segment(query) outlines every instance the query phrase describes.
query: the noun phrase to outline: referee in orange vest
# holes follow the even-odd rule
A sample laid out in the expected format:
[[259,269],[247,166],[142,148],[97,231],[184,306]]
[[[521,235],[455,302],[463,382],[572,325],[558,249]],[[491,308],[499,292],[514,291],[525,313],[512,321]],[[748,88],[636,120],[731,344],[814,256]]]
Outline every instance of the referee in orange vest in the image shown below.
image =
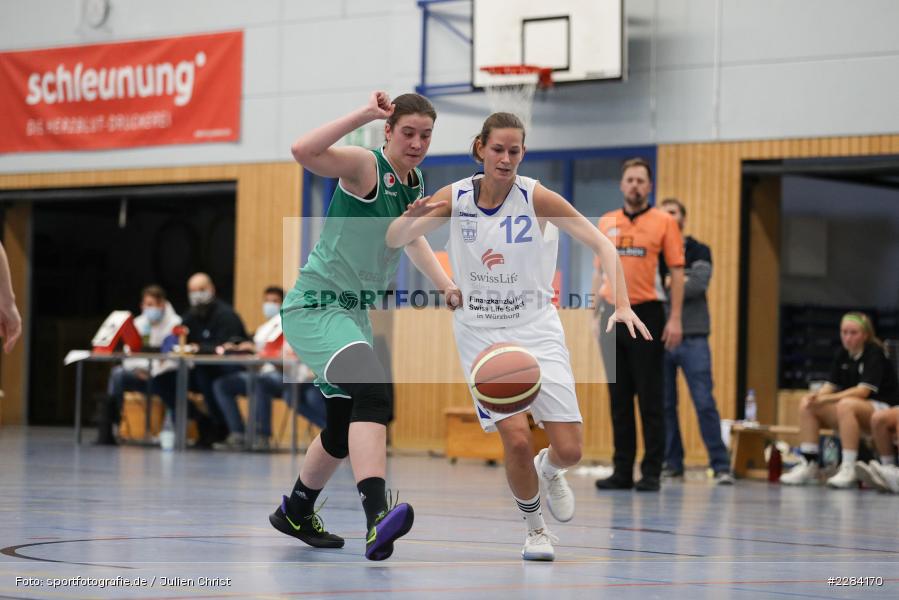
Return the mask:
[[[678,346],[682,338],[681,316],[684,285],[684,242],[676,220],[665,212],[648,205],[653,183],[651,167],[645,159],[635,158],[623,163],[620,188],[624,198],[623,208],[602,215],[598,223],[599,229],[614,242],[618,250],[633,310],[649,329],[653,337],[651,341],[632,337],[619,323],[614,334],[600,334],[600,347],[609,383],[614,445],[614,472],[610,477],[596,481],[597,489],[606,490],[635,488],[639,491],[659,491],[665,448],[665,437],[663,377],[664,351]],[[594,331],[604,332],[614,306],[606,276],[597,262],[592,285],[597,303]],[[634,485],[633,470],[636,453],[636,429],[633,398],[638,395],[645,451],[641,466],[642,478]],[[659,255],[663,256],[671,274],[670,313],[666,321],[664,303],[667,298],[659,274]]]

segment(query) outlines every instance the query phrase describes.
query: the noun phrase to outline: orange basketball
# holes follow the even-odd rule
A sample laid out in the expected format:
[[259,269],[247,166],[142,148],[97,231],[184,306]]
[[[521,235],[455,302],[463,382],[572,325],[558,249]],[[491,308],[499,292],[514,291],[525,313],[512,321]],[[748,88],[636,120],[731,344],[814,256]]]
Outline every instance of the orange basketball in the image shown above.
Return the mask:
[[490,346],[484,350],[475,358],[471,367],[471,386],[473,394],[484,407],[499,413],[512,413],[530,405],[540,391],[541,383],[541,374],[539,365],[535,357],[523,347],[510,343],[498,343]]

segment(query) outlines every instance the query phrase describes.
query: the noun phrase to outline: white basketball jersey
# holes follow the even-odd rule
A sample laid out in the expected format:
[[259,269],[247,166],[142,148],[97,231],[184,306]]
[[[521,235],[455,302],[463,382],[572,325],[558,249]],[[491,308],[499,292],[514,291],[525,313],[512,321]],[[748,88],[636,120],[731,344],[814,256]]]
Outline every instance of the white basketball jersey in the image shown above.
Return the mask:
[[487,210],[477,206],[475,197],[483,174],[455,182],[452,186],[452,209],[448,250],[455,280],[463,295],[463,308],[454,312],[456,320],[466,324],[483,327],[505,327],[528,322],[546,312],[555,310],[552,304],[553,291],[552,282],[555,271],[558,242],[558,229],[547,221],[542,232],[533,205],[533,194],[538,180],[518,176],[508,195],[499,207]]

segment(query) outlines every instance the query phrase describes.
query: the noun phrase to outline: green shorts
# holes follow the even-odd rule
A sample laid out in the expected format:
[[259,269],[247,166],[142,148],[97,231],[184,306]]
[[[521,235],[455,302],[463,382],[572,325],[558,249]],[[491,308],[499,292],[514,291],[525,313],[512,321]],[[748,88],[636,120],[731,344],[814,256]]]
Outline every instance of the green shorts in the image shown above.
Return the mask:
[[367,312],[358,310],[347,310],[335,305],[331,305],[323,308],[319,307],[312,308],[290,307],[282,312],[282,326],[285,338],[300,359],[316,374],[315,385],[319,387],[325,397],[350,397],[342,389],[327,382],[324,377],[326,369],[335,355],[350,345],[361,342],[373,347],[373,335],[370,320]]

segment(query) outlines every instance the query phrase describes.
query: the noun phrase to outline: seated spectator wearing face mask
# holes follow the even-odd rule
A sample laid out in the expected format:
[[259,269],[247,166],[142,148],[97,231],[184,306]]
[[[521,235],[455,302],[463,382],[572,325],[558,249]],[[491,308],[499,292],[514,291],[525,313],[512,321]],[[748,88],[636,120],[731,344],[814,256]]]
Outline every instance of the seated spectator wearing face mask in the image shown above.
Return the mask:
[[[221,377],[213,383],[215,399],[227,422],[230,433],[224,443],[214,445],[218,449],[236,450],[244,447],[245,425],[238,409],[237,396],[246,395],[249,387],[249,371],[242,371]],[[266,364],[258,372],[254,387],[256,414],[255,424],[258,436],[253,450],[269,450],[269,439],[272,433],[271,424],[272,402],[275,397],[285,398],[284,374],[281,367],[273,364]],[[324,396],[310,383],[303,383],[300,387],[297,410],[310,422],[321,428],[325,426],[325,411]],[[283,289],[277,286],[270,286],[264,290],[262,310],[265,319],[271,319],[279,314],[284,295]],[[265,328],[260,328],[254,337],[254,341],[236,345],[227,343],[224,350],[242,352],[259,353],[267,342],[263,336]]]
[[[177,365],[171,361],[136,359],[124,359],[122,364],[114,367],[110,374],[107,391],[107,397],[98,422],[98,444],[116,444],[112,425],[119,423],[125,391],[138,391],[146,393],[149,379],[157,377],[167,372],[173,372]],[[181,324],[181,319],[168,301],[164,289],[157,285],[150,285],[143,289],[141,295],[141,314],[134,319],[135,325],[143,340],[144,351],[158,349],[175,326]]]
[[[244,325],[240,317],[229,304],[216,297],[215,287],[210,277],[205,273],[196,273],[188,280],[188,295],[190,307],[182,322],[188,328],[187,343],[191,350],[199,354],[217,354],[225,343],[238,343],[248,340]],[[189,377],[189,390],[202,394],[208,415],[196,409],[192,403],[188,403],[188,416],[197,421],[200,437],[195,447],[211,449],[212,443],[226,439],[228,432],[226,421],[213,397],[212,382],[221,376],[242,370],[238,365],[196,365],[191,369]],[[174,415],[175,393],[175,380],[173,378],[154,388]]]
[[193,350],[200,354],[215,354],[218,347],[229,342],[233,343],[248,340],[243,321],[230,305],[217,297],[215,287],[210,277],[204,273],[196,273],[188,280],[188,294],[190,309],[184,318],[184,325],[190,329],[186,341],[194,346]]

